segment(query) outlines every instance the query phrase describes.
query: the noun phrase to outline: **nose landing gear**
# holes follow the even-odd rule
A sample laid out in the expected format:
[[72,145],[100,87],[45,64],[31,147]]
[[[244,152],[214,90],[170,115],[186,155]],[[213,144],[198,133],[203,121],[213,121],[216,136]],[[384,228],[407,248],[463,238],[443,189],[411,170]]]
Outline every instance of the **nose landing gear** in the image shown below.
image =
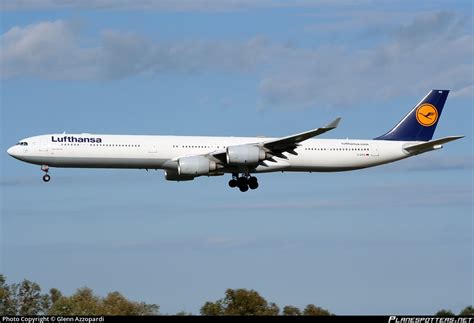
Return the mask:
[[238,187],[241,192],[245,192],[249,190],[249,188],[252,190],[257,189],[259,185],[258,182],[257,178],[249,175],[250,174],[242,174],[242,176],[239,176],[239,174],[235,173],[233,175],[232,173],[232,178],[229,182],[229,186],[232,188]]
[[46,173],[43,177],[43,181],[45,182],[49,182],[51,178],[49,174],[48,176],[49,166],[47,165],[42,165],[40,169]]

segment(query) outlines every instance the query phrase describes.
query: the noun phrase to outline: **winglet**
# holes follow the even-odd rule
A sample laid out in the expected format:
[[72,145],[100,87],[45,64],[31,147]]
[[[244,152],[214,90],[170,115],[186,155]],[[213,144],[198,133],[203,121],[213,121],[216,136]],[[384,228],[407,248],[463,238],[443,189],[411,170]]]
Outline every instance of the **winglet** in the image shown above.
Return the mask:
[[337,118],[323,128],[329,129],[333,129],[337,128],[337,127],[341,120],[341,117],[339,117]]

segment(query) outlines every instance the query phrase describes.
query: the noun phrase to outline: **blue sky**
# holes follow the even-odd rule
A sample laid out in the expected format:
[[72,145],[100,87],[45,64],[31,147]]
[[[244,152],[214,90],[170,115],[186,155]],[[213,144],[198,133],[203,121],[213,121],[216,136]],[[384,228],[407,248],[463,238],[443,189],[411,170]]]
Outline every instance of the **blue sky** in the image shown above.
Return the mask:
[[[175,313],[182,310],[197,313],[205,301],[221,298],[226,288],[252,288],[280,306],[315,304],[338,314],[431,314],[444,307],[457,312],[473,302],[473,116],[474,76],[473,7],[471,1],[389,2],[357,1],[189,1],[171,2],[127,1],[7,1],[1,1],[1,151],[1,270],[11,283],[25,278],[38,282],[45,289],[56,287],[69,294],[85,284],[103,296],[114,289],[135,300],[159,304],[163,313]],[[239,135],[283,136],[324,125],[335,117],[343,117],[340,127],[322,138],[373,138],[388,130],[433,87],[452,90],[434,137],[462,134],[467,138],[446,145],[443,150],[377,168],[337,174],[261,174],[259,190],[243,194],[227,187],[228,177],[203,178],[183,183],[166,182],[161,171],[51,169],[52,181],[44,185],[39,167],[18,162],[7,155],[5,150],[21,138],[44,133],[77,132],[125,134]]]

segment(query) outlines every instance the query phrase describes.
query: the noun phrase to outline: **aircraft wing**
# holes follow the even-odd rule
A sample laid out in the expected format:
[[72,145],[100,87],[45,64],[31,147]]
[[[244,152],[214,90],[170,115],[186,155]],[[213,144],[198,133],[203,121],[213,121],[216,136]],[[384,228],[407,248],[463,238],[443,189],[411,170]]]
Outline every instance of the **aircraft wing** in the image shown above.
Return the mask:
[[341,119],[341,117],[337,118],[327,125],[323,127],[311,130],[297,134],[265,142],[263,142],[262,146],[272,151],[283,151],[292,150],[296,148],[300,142],[319,135],[331,130],[335,129],[338,125]]
[[463,138],[465,136],[448,136],[450,137],[446,137],[439,139],[430,141],[416,144],[407,146],[406,145],[403,149],[412,154],[418,154],[433,150],[439,149],[442,148],[442,144],[450,142],[459,139]]
[[226,151],[225,149],[221,149],[210,153],[206,155],[205,156],[214,161],[221,164],[226,164]]
[[[292,154],[297,154],[293,151],[299,144],[301,142],[308,139],[319,135],[336,128],[340,122],[341,118],[337,118],[325,126],[297,134],[288,136],[281,138],[268,141],[253,143],[246,144],[246,145],[255,146],[259,147],[268,152],[268,157],[267,159],[271,160],[273,156],[284,158],[287,158],[281,152],[288,152]],[[211,153],[206,156],[212,159],[219,163],[224,164],[226,163],[226,149],[221,149]]]

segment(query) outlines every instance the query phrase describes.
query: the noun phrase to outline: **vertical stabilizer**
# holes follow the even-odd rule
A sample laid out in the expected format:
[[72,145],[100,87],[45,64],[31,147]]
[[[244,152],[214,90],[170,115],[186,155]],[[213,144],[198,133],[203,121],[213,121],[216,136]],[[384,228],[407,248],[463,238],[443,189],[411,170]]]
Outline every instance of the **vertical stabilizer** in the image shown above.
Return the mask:
[[379,140],[414,141],[428,141],[432,139],[435,130],[440,117],[449,92],[449,90],[432,90],[392,129],[384,135],[373,139]]

